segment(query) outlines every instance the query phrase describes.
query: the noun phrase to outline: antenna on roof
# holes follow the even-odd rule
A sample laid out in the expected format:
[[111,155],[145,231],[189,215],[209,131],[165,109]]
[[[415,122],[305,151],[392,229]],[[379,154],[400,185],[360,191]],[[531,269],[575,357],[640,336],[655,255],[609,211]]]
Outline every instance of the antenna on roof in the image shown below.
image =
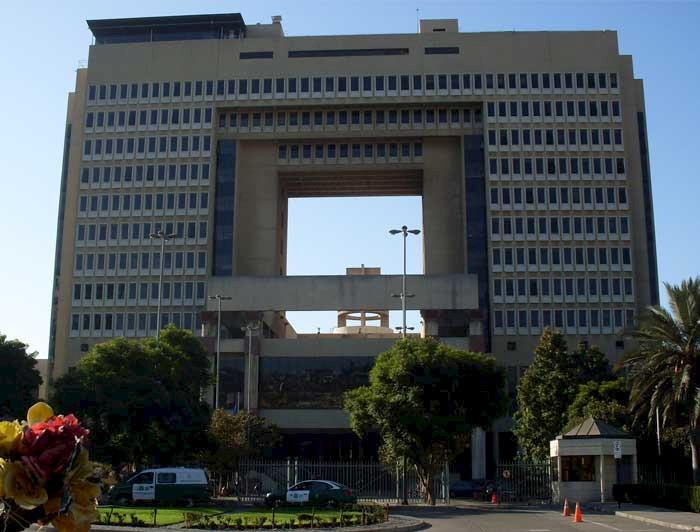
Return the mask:
[[420,25],[419,12],[419,8],[416,8],[416,19],[417,29],[417,33],[420,33]]

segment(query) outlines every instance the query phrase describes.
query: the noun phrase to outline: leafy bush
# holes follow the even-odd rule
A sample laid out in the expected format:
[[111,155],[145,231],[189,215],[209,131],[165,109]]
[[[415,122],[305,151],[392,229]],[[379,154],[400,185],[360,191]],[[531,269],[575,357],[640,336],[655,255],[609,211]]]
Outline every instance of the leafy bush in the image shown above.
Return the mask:
[[613,486],[613,496],[618,503],[627,502],[656,506],[700,513],[700,486],[694,486],[670,484],[662,485],[632,484],[617,484]]

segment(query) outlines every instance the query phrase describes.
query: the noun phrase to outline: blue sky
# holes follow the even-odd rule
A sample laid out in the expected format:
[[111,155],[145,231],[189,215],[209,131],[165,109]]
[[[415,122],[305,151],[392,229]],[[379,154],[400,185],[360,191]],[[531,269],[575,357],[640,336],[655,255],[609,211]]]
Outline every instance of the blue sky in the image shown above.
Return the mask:
[[[644,79],[652,172],[660,280],[678,283],[681,279],[700,274],[700,248],[697,244],[700,173],[691,159],[697,155],[700,108],[697,97],[700,75],[698,67],[700,2],[576,2],[364,1],[283,1],[231,2],[170,0],[149,2],[129,0],[89,2],[66,0],[59,2],[4,2],[0,7],[0,46],[3,51],[0,96],[5,103],[0,131],[0,233],[2,248],[0,263],[0,334],[23,340],[43,358],[47,352],[52,276],[61,158],[67,94],[74,87],[75,69],[87,57],[91,36],[84,19],[206,13],[241,12],[246,23],[269,22],[272,15],[282,15],[286,35],[409,33],[416,32],[416,7],[421,18],[458,18],[462,32],[525,30],[618,30],[620,53],[633,55],[636,77]],[[339,274],[360,263],[381,267],[384,274],[401,272],[401,238],[388,236],[387,229],[404,225],[421,227],[420,201],[416,198],[294,201],[290,204],[289,274]],[[326,332],[335,320],[332,315],[300,316],[292,321],[301,329]],[[421,239],[409,240],[408,272],[421,272]],[[417,325],[417,316],[412,315],[408,325]],[[399,325],[399,316],[392,316],[392,325]]]

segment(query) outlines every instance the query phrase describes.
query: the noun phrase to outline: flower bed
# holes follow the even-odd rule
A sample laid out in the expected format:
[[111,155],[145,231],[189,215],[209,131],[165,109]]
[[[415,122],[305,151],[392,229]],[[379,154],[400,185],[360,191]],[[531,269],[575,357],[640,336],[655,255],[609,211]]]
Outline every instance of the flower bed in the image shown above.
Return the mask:
[[322,509],[311,507],[285,507],[262,510],[253,510],[231,513],[219,516],[204,516],[194,512],[186,512],[185,517],[184,527],[192,529],[221,530],[317,528],[335,528],[347,526],[366,525],[383,522],[388,519],[388,509],[379,505],[368,503],[362,504],[350,505],[336,509]]
[[203,516],[219,514],[223,513],[223,509],[217,508],[160,508],[156,507],[152,508],[138,507],[98,507],[99,517],[93,524],[125,526],[138,526],[142,527],[163,526],[179,523],[185,521],[185,514],[194,512]]

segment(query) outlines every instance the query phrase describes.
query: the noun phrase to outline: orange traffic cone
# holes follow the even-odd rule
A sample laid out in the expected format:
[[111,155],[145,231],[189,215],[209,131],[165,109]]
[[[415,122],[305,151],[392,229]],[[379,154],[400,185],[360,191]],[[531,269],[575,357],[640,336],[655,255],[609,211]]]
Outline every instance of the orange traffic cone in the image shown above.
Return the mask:
[[575,523],[582,522],[583,520],[579,502],[576,503],[576,504],[574,516],[573,521]]
[[497,499],[497,495],[495,491],[492,493],[491,502],[492,504],[496,504],[498,503]]
[[568,498],[565,498],[564,506],[563,511],[563,516],[568,517],[571,515],[569,507]]

